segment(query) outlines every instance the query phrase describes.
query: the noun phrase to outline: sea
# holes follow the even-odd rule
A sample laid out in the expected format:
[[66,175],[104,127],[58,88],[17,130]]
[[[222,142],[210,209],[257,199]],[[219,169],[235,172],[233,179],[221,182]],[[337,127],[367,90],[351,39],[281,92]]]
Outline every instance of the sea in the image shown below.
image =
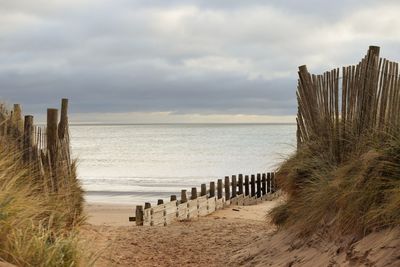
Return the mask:
[[296,126],[291,124],[133,124],[131,125],[71,125],[70,129],[72,152],[73,157],[77,159],[78,165],[78,177],[85,191],[85,198],[88,203],[102,203],[135,205],[147,202],[155,203],[159,199],[167,199],[174,194],[179,197],[181,189],[186,189],[190,192],[191,187],[198,187],[202,184],[229,176],[240,174],[253,174],[277,170],[281,162],[285,160],[295,149],[296,139]]

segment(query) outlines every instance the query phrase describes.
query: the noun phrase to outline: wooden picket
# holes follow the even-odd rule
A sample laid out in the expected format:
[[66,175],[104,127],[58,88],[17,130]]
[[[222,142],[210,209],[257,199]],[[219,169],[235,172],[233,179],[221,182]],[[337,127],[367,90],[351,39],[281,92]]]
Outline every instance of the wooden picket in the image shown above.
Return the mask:
[[[139,220],[134,217],[137,225],[154,226],[164,226],[170,224],[175,221],[194,220],[199,217],[206,216],[220,209],[223,209],[235,205],[241,206],[254,205],[271,199],[273,194],[276,190],[274,181],[275,177],[274,173],[267,173],[247,176],[245,176],[247,182],[243,183],[243,175],[239,174],[239,184],[236,180],[236,176],[232,176],[232,182],[227,175],[225,179],[225,183],[221,183],[221,179],[218,180],[218,195],[215,196],[215,182],[210,182],[210,189],[208,192],[205,184],[201,184],[201,192],[198,196],[196,188],[192,188],[190,199],[187,198],[186,190],[182,190],[181,195],[181,201],[176,200],[176,195],[171,196],[171,201],[164,204],[163,200],[159,200],[158,205],[153,207],[147,202],[143,211],[141,206],[137,206],[140,208],[136,210],[136,216],[139,216]],[[248,177],[252,177],[250,183]],[[250,186],[251,192],[248,191]],[[224,189],[229,192],[224,192]]]
[[47,109],[47,122],[46,126],[34,126],[34,117],[31,115],[22,116],[22,107],[18,104],[14,104],[12,109],[8,108],[3,104],[0,104],[0,138],[10,141],[5,143],[10,149],[22,151],[22,158],[29,166],[32,172],[36,172],[41,179],[38,179],[38,187],[45,193],[57,192],[61,186],[68,185],[69,182],[76,182],[68,179],[75,179],[75,175],[71,175],[75,168],[74,162],[71,158],[69,133],[68,110],[68,99],[62,99],[60,117],[57,109]]

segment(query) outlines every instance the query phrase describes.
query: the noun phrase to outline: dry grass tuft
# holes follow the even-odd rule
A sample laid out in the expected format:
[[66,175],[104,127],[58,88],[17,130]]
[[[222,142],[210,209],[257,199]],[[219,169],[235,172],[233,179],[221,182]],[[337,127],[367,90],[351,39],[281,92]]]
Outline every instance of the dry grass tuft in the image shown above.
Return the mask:
[[272,213],[274,222],[281,226],[296,226],[302,234],[308,234],[323,226],[333,227],[338,233],[345,234],[353,233],[362,236],[372,231],[400,225],[400,138],[387,137],[385,143],[368,144],[364,152],[360,151],[345,162],[335,165],[330,164],[322,154],[315,154],[308,148],[301,149],[281,166],[277,176],[278,182],[281,188],[289,194],[288,202],[282,206],[275,209]]
[[[0,105],[0,262],[6,262],[20,266],[91,266],[91,256],[86,254],[78,238],[78,226],[85,220],[82,215],[83,193],[76,176],[75,164],[74,162],[66,168],[60,166],[60,170],[54,176],[48,168],[38,168],[43,162],[37,157],[27,160],[22,146],[21,129],[21,120],[15,120],[15,115],[10,115],[4,107]],[[58,182],[56,191],[49,190],[48,181],[53,180]]]
[[82,253],[77,236],[77,227],[82,220],[81,212],[82,195],[79,185],[66,187],[57,194],[49,195],[43,194],[42,189],[35,182],[37,177],[22,161],[17,151],[9,150],[0,145],[0,259],[21,266],[87,266],[89,257]]

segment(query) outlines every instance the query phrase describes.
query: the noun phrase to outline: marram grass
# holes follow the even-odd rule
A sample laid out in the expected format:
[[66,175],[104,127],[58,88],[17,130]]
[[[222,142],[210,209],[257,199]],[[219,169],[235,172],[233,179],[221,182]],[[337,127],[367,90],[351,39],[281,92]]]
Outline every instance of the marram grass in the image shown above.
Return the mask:
[[298,99],[297,134],[298,147],[296,153],[279,168],[277,177],[279,185],[288,195],[288,202],[273,210],[272,214],[274,222],[279,225],[296,227],[304,234],[316,231],[322,227],[330,227],[335,229],[335,233],[364,235],[372,231],[400,225],[400,78],[398,64],[379,57],[379,47],[371,46],[366,56],[356,65],[333,70],[322,75],[311,75],[305,66],[300,67],[297,95]]
[[273,210],[272,214],[274,222],[281,226],[295,226],[302,234],[308,234],[322,227],[331,227],[339,234],[354,234],[362,236],[372,231],[390,227],[400,226],[400,137],[386,136],[385,142],[373,142],[365,143],[364,147],[352,155],[344,162],[334,164],[320,149],[317,154],[313,148],[305,146],[299,148],[297,152],[281,166],[277,176],[278,182],[282,189],[288,193],[288,202]]
[[78,226],[83,220],[81,213],[82,197],[82,192],[75,179],[69,179],[69,183],[63,185],[57,194],[44,193],[39,181],[39,177],[26,165],[22,162],[19,151],[11,148],[5,139],[0,139],[0,261],[11,263],[17,266],[90,266],[90,258],[83,250],[77,235],[78,231]]

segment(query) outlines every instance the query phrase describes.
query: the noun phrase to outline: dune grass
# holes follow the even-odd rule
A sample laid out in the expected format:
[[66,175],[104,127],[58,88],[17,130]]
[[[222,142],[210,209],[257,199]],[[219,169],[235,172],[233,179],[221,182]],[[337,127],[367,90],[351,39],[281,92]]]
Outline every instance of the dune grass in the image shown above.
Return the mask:
[[372,231],[387,227],[400,226],[400,136],[391,136],[387,135],[379,142],[371,138],[350,155],[347,160],[339,163],[335,162],[330,155],[329,149],[325,151],[315,149],[315,144],[312,146],[304,145],[280,167],[277,177],[279,185],[288,195],[288,202],[272,211],[273,219],[276,224],[282,226],[294,226],[303,234],[308,234],[322,227],[331,227],[339,234],[354,234],[362,236]]
[[357,65],[334,69],[321,75],[310,74],[305,66],[299,67],[297,133],[298,146],[296,153],[279,168],[277,176],[279,186],[288,193],[288,200],[286,204],[276,208],[272,212],[274,222],[281,226],[295,226],[304,234],[313,232],[322,227],[330,227],[334,229],[333,233],[344,234],[349,233],[362,236],[374,230],[400,225],[400,89],[400,77],[397,63],[379,57],[379,47],[371,46],[366,55]]
[[[82,252],[77,234],[77,228],[83,219],[81,214],[82,194],[79,184],[72,184],[64,185],[57,194],[44,194],[42,188],[37,182],[40,178],[25,165],[21,159],[19,152],[15,150],[11,150],[4,145],[4,140],[0,140],[0,261],[5,261],[20,266],[89,266],[89,257]],[[72,181],[77,179],[68,179]]]

